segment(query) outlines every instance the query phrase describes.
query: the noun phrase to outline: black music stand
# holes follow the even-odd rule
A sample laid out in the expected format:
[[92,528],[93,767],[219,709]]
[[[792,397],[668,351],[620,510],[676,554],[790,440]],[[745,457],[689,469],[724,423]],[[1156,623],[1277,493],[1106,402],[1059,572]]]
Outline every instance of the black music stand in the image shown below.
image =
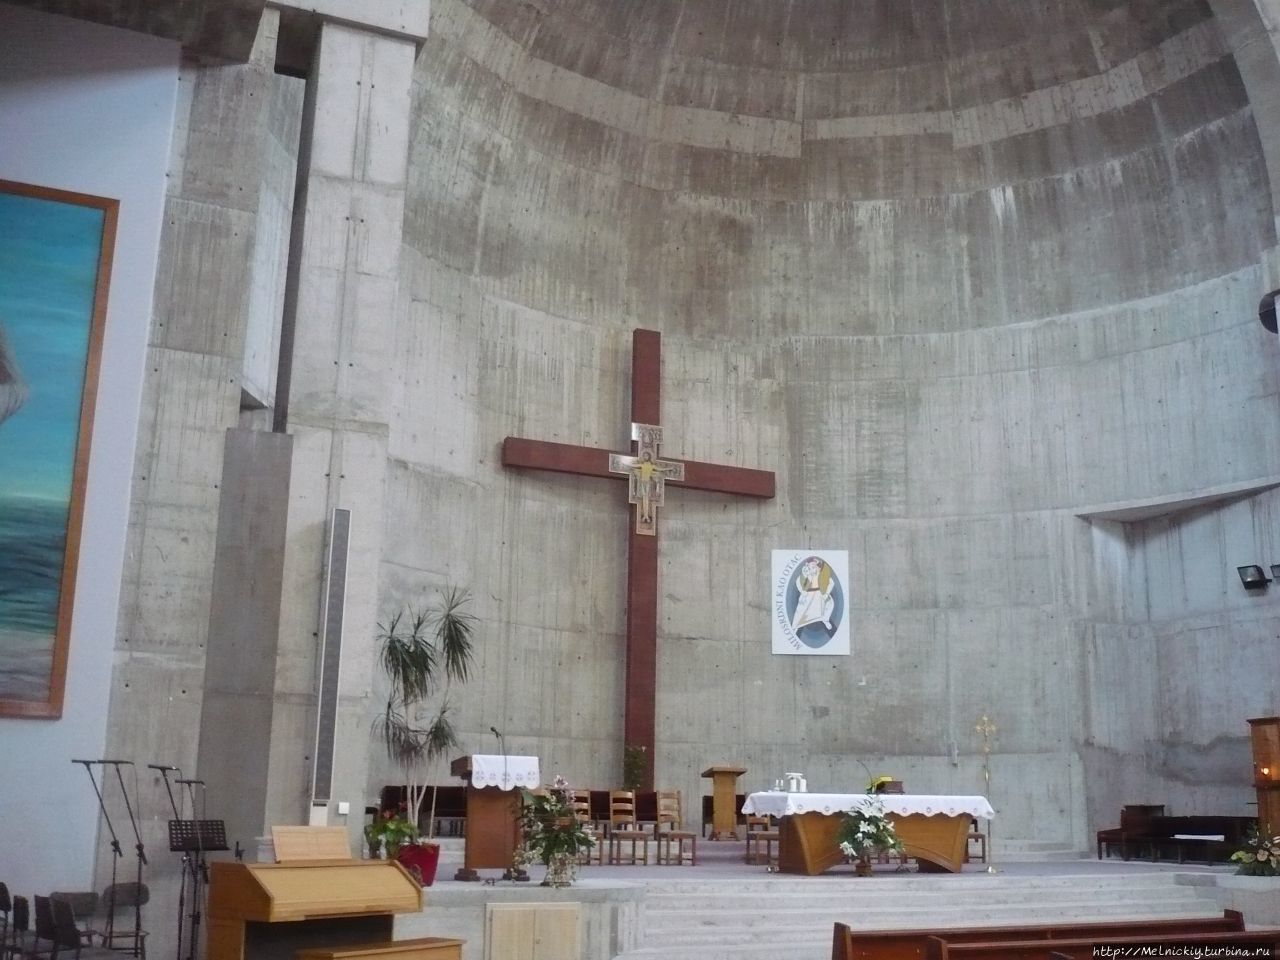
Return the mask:
[[[197,820],[168,820],[169,851],[183,853],[184,871],[179,894],[179,910],[180,928],[188,877],[190,877],[192,892],[192,904],[189,946],[191,960],[196,958],[201,917],[201,884],[207,882],[207,867],[203,856],[209,851],[228,851],[224,820]],[[181,946],[179,942],[179,958],[181,955]]]

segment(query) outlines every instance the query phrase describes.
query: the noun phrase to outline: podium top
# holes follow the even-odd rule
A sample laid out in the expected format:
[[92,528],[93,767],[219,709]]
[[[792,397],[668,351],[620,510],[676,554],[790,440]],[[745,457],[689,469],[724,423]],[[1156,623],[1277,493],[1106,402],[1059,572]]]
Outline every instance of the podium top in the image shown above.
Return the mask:
[[477,788],[494,787],[504,790],[519,788],[535,789],[541,786],[539,759],[535,756],[497,755],[476,754],[457,758],[451,763],[451,774],[470,780],[471,785]]
[[717,774],[738,776],[747,772],[746,768],[726,765],[719,765],[710,767],[699,775],[704,778],[714,778]]

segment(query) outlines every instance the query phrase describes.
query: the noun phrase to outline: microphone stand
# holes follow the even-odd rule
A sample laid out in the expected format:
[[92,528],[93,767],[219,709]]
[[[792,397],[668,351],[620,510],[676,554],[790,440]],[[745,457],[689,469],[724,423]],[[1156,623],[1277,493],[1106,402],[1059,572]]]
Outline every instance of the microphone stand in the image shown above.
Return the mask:
[[177,784],[186,786],[191,804],[196,849],[194,858],[188,860],[191,869],[192,885],[192,903],[189,951],[188,960],[196,960],[198,945],[198,932],[201,920],[201,884],[208,882],[207,866],[205,862],[202,835],[203,825],[203,810],[198,817],[194,787],[198,783],[202,789],[202,798],[207,801],[207,794],[204,781],[196,779],[177,779]]
[[[117,865],[122,854],[121,846],[110,819],[101,790],[91,771],[91,765],[95,763],[104,764],[108,761],[100,761],[78,760],[72,759],[73,764],[80,764],[84,766],[92,785],[99,804],[100,811],[111,838],[110,844],[113,852],[111,864],[111,884],[114,888],[117,878]],[[111,930],[111,921],[109,915],[108,922],[108,934]]]
[[[187,882],[187,868],[190,857],[188,852],[184,850],[182,858],[182,866],[180,877],[178,908],[178,922],[176,956],[176,960],[182,960],[182,952],[184,925],[185,898]],[[162,775],[173,814],[174,821],[180,822],[182,818],[169,778],[169,771],[175,771],[180,775],[182,770],[175,766],[149,764],[147,768],[159,771]],[[174,850],[172,831],[170,837],[170,850]]]
[[[495,727],[491,726],[490,730],[499,741],[499,745],[503,760],[503,781],[502,788],[506,790],[511,789],[508,754],[505,745],[505,739],[502,733]],[[502,879],[512,881],[529,881],[529,876],[526,870],[517,866],[513,862],[504,873]],[[513,794],[512,805],[516,805],[518,798]],[[519,832],[519,816],[516,815],[516,828]],[[513,845],[512,854],[514,855],[515,850]]]
[[[141,899],[143,867],[148,864],[139,828],[120,769],[123,764],[133,766],[132,761],[103,761],[114,765],[120,787],[135,839],[135,848],[137,857],[136,874],[137,885],[134,898],[135,915],[133,956],[138,956],[143,939],[141,917]],[[108,910],[106,935],[108,946],[114,942],[114,925],[115,901],[119,897],[113,888],[113,901]]]

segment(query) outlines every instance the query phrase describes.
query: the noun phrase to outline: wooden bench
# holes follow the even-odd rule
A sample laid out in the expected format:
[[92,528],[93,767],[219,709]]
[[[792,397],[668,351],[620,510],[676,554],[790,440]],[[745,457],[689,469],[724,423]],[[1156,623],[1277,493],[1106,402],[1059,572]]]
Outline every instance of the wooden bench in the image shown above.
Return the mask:
[[301,949],[296,952],[296,960],[461,960],[461,950],[465,940],[427,937],[338,947]]
[[1096,946],[1104,943],[1117,948],[1134,947],[1154,944],[1205,947],[1233,945],[1270,947],[1273,953],[1280,948],[1280,930],[1266,930],[1135,936],[1049,940],[1001,941],[953,943],[937,936],[929,938],[926,955],[929,960],[1060,960],[1065,957],[1071,960],[1092,960]]
[[1178,936],[1197,933],[1236,932],[1244,930],[1243,914],[1234,910],[1224,910],[1222,917],[1153,919],[1143,920],[963,928],[947,929],[883,930],[854,932],[847,924],[835,923],[832,960],[907,960],[925,957],[929,937],[943,938],[952,943],[1004,941],[1057,940],[1088,938],[1109,940],[1115,937],[1138,936]]

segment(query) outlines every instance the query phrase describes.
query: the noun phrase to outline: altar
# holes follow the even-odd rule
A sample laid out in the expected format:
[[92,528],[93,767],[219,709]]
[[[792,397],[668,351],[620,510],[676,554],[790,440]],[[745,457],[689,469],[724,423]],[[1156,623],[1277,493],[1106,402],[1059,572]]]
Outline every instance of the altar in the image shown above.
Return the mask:
[[741,812],[757,816],[768,815],[779,819],[779,872],[817,876],[845,859],[835,842],[842,814],[874,796],[891,820],[908,856],[918,859],[922,871],[959,872],[964,863],[971,818],[992,819],[995,812],[985,797],[936,795],[796,793],[769,791],[749,794]]

